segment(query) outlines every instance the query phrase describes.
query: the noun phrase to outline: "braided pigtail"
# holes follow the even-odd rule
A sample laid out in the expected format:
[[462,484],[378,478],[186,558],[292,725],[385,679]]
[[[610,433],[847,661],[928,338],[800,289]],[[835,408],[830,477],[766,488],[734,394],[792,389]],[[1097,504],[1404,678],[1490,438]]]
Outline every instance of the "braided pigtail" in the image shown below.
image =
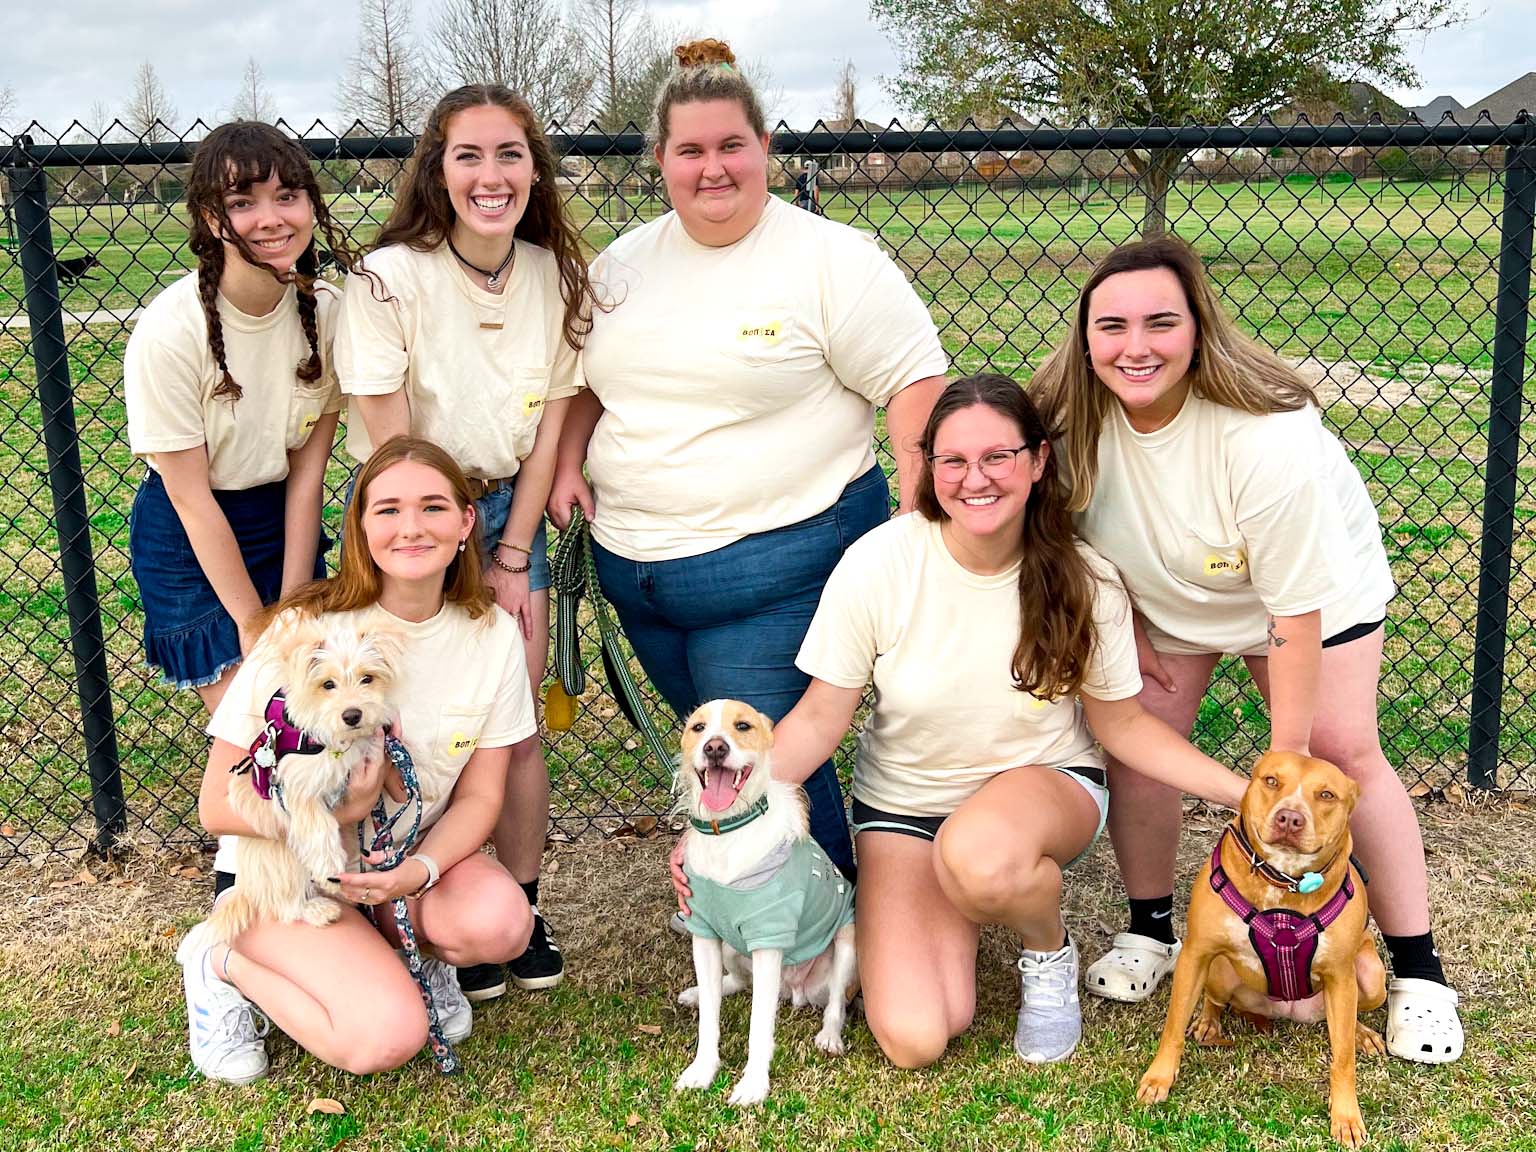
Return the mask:
[[313,383],[321,378],[322,372],[322,361],[320,353],[317,320],[317,301],[315,291],[315,279],[318,269],[313,242],[296,262],[295,272],[297,308],[302,328],[310,350],[310,355],[295,368],[298,379],[306,383]]
[[228,400],[232,405],[242,397],[243,391],[228,370],[221,322],[217,306],[218,288],[223,269],[224,255],[221,245],[210,245],[198,254],[198,280],[199,296],[207,327],[208,345],[216,361],[219,377],[211,396],[218,400]]

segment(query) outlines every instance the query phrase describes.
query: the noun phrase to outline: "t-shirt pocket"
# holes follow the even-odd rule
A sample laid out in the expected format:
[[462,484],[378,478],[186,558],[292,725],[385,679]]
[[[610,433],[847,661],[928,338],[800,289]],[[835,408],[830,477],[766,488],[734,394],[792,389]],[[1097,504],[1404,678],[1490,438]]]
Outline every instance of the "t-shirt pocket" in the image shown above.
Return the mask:
[[[444,790],[450,789],[477,746],[490,710],[490,704],[480,706],[446,707],[440,712],[437,738],[434,750],[434,777],[444,782]],[[429,802],[437,797],[425,797]],[[423,786],[427,788],[427,782],[423,779]]]
[[784,360],[792,354],[795,319],[790,307],[779,305],[763,305],[728,311],[723,321],[723,331],[718,334],[722,342],[722,349],[728,357],[753,366],[770,365]]
[[303,447],[321,416],[335,389],[334,381],[324,379],[314,384],[296,382],[289,407],[289,421],[287,431],[286,450],[291,452]]
[[1240,536],[1191,527],[1186,529],[1179,558],[1179,570],[1176,574],[1192,584],[1218,591],[1225,591],[1251,583],[1245,542]]

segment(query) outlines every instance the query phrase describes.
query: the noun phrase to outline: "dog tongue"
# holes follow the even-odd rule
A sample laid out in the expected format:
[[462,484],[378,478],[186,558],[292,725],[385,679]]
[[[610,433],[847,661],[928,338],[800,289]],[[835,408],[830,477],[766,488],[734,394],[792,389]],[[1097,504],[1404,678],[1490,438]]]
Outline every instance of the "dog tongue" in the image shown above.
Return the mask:
[[[705,775],[705,784],[701,799],[702,805],[714,813],[724,811],[735,803],[740,790],[735,785],[736,769],[707,768]],[[743,770],[743,780],[747,774],[747,770]]]

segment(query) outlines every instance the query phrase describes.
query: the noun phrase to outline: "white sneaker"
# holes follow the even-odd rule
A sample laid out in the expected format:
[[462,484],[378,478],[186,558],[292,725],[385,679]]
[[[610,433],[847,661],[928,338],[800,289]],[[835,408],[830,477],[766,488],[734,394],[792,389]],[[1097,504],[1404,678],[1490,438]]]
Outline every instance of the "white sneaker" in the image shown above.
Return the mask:
[[1050,1063],[1066,1059],[1073,1052],[1081,1037],[1082,1021],[1078,989],[1078,959],[1075,944],[1069,937],[1062,949],[1051,952],[1021,950],[1018,966],[1021,974],[1021,1002],[1014,1041],[1015,1052],[1029,1063]]
[[473,1023],[472,1007],[459,985],[455,968],[436,957],[422,956],[422,965],[445,1038],[451,1045],[460,1042],[471,1034]]
[[269,1064],[263,1041],[270,1028],[270,1020],[234,987],[215,976],[208,963],[215,940],[206,921],[191,928],[177,948],[176,959],[182,966],[187,1009],[190,1051],[195,1068],[208,1078],[240,1085],[248,1084],[266,1075]]

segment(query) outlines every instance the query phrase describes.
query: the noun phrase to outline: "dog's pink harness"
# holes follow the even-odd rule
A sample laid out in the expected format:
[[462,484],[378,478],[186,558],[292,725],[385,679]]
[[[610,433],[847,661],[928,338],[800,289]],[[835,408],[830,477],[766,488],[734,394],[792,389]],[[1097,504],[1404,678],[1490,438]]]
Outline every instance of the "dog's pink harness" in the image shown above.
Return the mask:
[[1312,995],[1311,968],[1321,934],[1341,913],[1355,892],[1347,865],[1343,884],[1316,914],[1303,914],[1284,908],[1258,910],[1236,888],[1221,864],[1221,847],[1227,836],[1234,832],[1230,824],[1212,849],[1210,886],[1249,929],[1249,939],[1259,958],[1265,974],[1269,999],[1290,1002],[1305,999]]
[[250,746],[247,756],[232,766],[231,771],[240,774],[251,772],[254,789],[263,800],[270,800],[273,794],[273,774],[282,757],[292,754],[308,755],[323,752],[326,748],[294,723],[286,710],[284,693],[280,690],[273,694],[265,710],[266,724]]

